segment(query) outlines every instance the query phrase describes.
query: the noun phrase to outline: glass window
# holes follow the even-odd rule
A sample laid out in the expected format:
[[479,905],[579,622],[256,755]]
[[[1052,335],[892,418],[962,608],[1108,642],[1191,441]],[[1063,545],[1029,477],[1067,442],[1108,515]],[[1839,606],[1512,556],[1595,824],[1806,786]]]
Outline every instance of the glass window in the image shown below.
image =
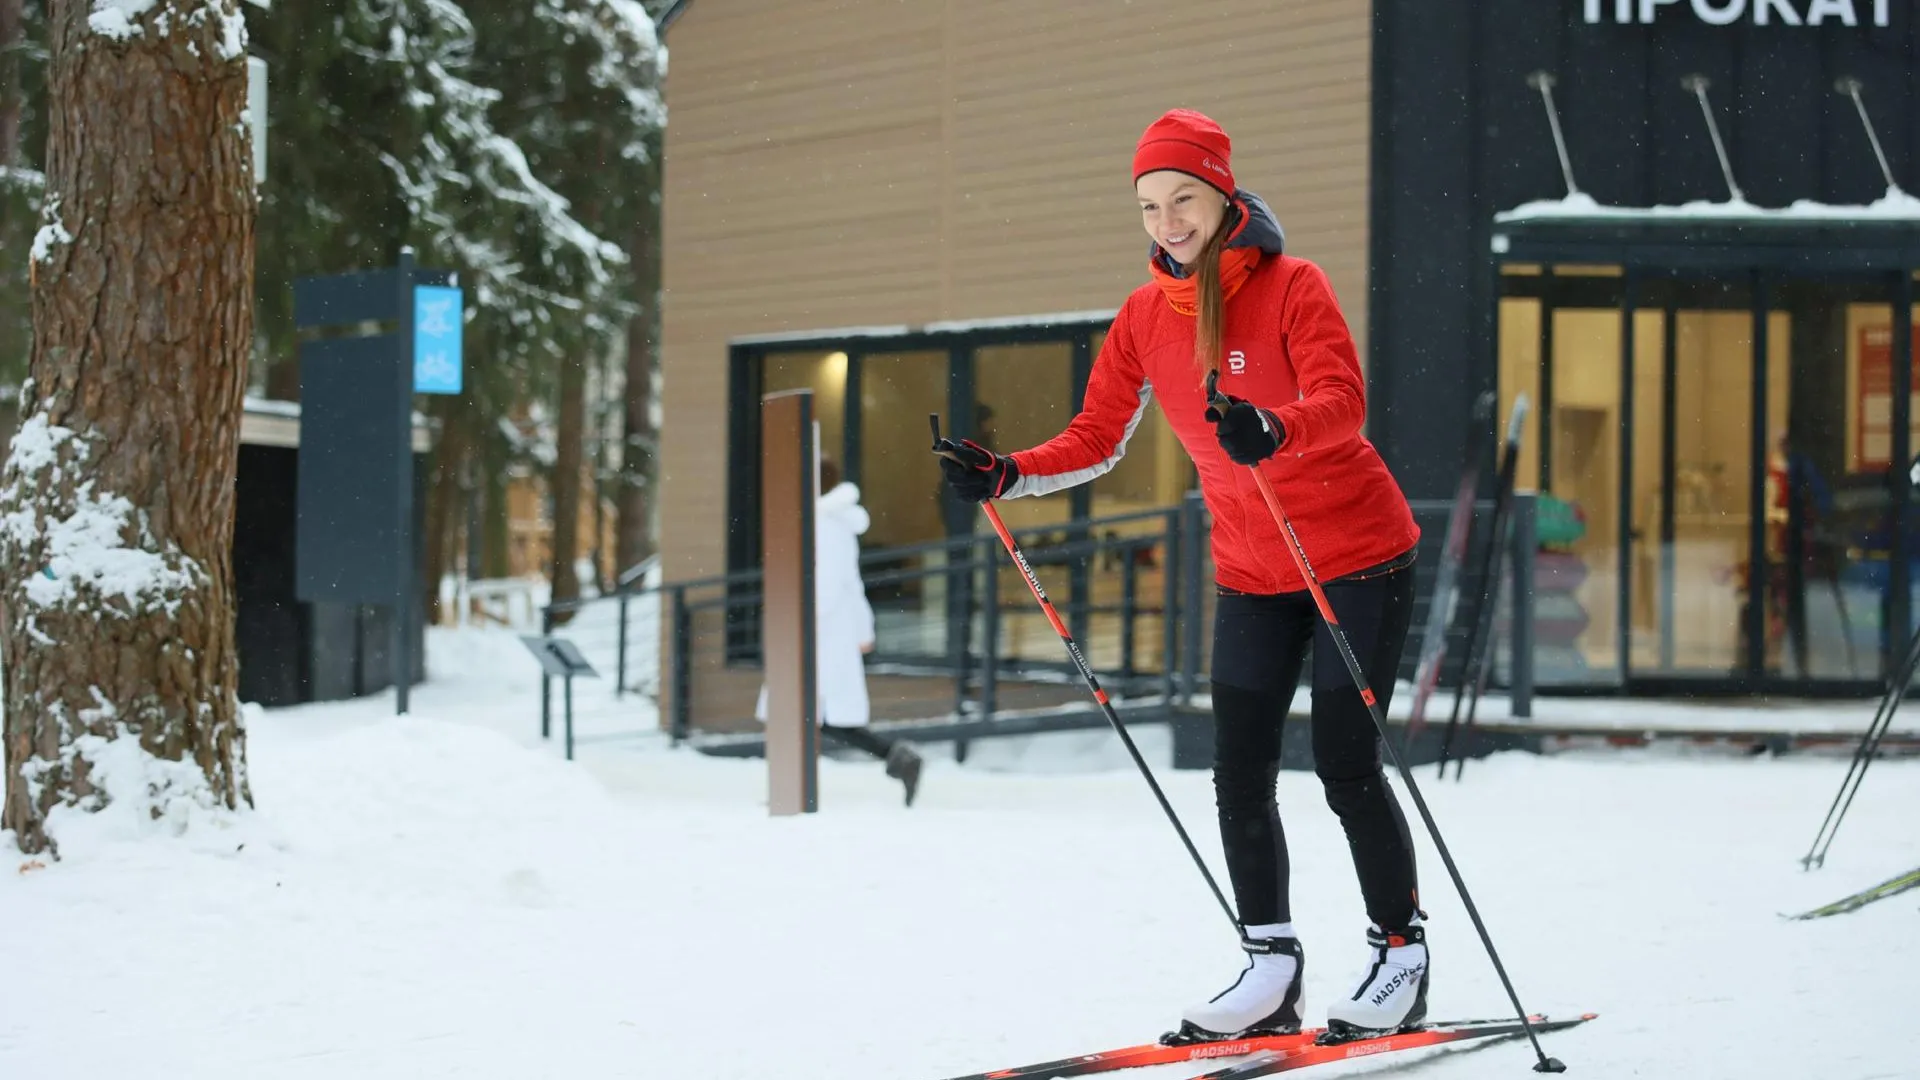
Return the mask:
[[768,394],[789,390],[810,389],[814,391],[813,409],[819,428],[819,449],[822,454],[837,459],[843,455],[845,424],[845,395],[849,356],[843,351],[824,352],[813,350],[801,352],[778,352],[767,354],[763,366],[762,391]]
[[1498,346],[1499,350],[1498,411],[1492,423],[1493,430],[1502,432],[1519,394],[1525,393],[1530,404],[1524,424],[1515,473],[1516,490],[1533,490],[1539,482],[1539,433],[1544,405],[1540,394],[1541,304],[1537,298],[1503,297],[1499,303]]
[[[1157,398],[1136,429],[1124,457],[1109,473],[1093,482],[1093,514],[1097,518],[1177,505],[1197,481],[1189,458],[1173,432]],[[1096,359],[1106,337],[1104,330],[1093,335],[1091,348]]]
[[[1769,673],[1793,678],[1868,680],[1881,678],[1888,642],[1883,628],[1890,587],[1891,483],[1906,483],[1905,470],[1893,461],[1892,355],[1893,309],[1880,285],[1870,284],[1788,285],[1776,296],[1775,320],[1790,321],[1791,333],[1775,344],[1792,358],[1787,393],[1769,413],[1766,497],[1768,574],[1765,664]],[[1920,448],[1920,429],[1915,429],[1909,446]],[[1897,656],[1905,640],[1892,643]]]
[[1611,682],[1622,677],[1618,640],[1620,426],[1622,417],[1620,358],[1621,312],[1611,309],[1558,308],[1553,310],[1552,399],[1545,421],[1550,449],[1542,513],[1567,524],[1542,536],[1543,606],[1551,599],[1562,616],[1550,623],[1544,612],[1536,617],[1541,651],[1535,654],[1540,681]]
[[[980,347],[974,350],[975,440],[997,452],[1006,453],[1035,446],[1059,434],[1074,417],[1073,348],[1068,341]],[[1010,529],[1066,523],[1072,517],[1070,492],[1061,492],[1049,496],[1011,500],[998,505]],[[981,515],[974,515],[976,531],[990,528]]]
[[[864,354],[860,361],[860,437],[862,498],[872,523],[862,540],[866,549],[920,545],[941,540],[946,536],[944,482],[929,448],[928,413],[946,413],[951,355],[945,350]],[[878,660],[945,656],[948,650],[950,574],[926,572],[946,565],[945,551],[937,549],[903,555],[886,563],[867,563],[869,601],[874,605],[879,636]]]
[[[1635,673],[1726,678],[1741,675],[1747,663],[1746,621],[1752,513],[1752,417],[1754,324],[1749,291],[1744,286],[1718,283],[1656,283],[1651,290],[1664,292],[1666,310],[1646,311],[1652,329],[1636,340],[1632,501],[1631,663]],[[1769,319],[1769,412],[1777,412],[1786,402],[1785,322]]]

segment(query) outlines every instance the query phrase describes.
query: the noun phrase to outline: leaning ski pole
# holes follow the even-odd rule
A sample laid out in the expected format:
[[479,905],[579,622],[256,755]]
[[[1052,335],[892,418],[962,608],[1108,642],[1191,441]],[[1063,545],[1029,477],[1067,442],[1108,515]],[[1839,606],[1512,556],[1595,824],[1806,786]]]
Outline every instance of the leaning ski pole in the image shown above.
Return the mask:
[[[1061,639],[1083,680],[1127,750],[1238,937],[1244,937],[1244,930],[1231,905],[1182,824],[1131,736],[1090,667],[1083,653],[1045,592],[1031,566],[990,500],[980,505],[1049,622]],[[964,464],[954,443],[941,437],[938,414],[930,414],[934,453]]]
[[1856,794],[1890,724],[1920,663],[1920,630],[1912,636],[1903,663],[1894,673],[1873,718],[1856,747],[1847,772],[1809,851],[1801,860],[1804,869],[1811,869],[1823,866],[1825,856]]
[[[1402,748],[1408,752],[1424,724],[1427,705],[1438,682],[1447,651],[1446,636],[1451,630],[1460,591],[1459,573],[1471,541],[1474,498],[1478,485],[1480,452],[1470,435],[1469,446],[1448,518],[1447,531],[1431,596],[1416,672],[1409,716],[1404,730]],[[1474,426],[1491,419],[1497,397],[1489,390],[1477,400],[1473,414]]]
[[[1308,561],[1297,536],[1265,473],[1256,465],[1250,467],[1257,486],[1272,515],[1290,555],[1308,587],[1321,616],[1380,735],[1380,741],[1396,767],[1411,796],[1519,1017],[1538,1059],[1533,1071],[1545,1073],[1565,1072],[1565,1064],[1546,1055],[1449,850],[1415,780],[1396,749],[1383,712],[1349,640]],[[1205,386],[1209,404],[1224,414],[1231,402],[1218,390],[1218,371],[1210,373]]]
[[[1809,851],[1801,861],[1804,870],[1823,866],[1825,856],[1879,746],[1920,664],[1920,629],[1911,635],[1905,657],[1900,667],[1894,671],[1873,718],[1856,748],[1847,772]],[[1915,487],[1920,487],[1920,456],[1909,468],[1908,479]]]
[[1481,558],[1477,600],[1450,717],[1446,726],[1439,757],[1438,775],[1443,779],[1461,721],[1461,699],[1469,693],[1469,682],[1474,684],[1466,723],[1470,726],[1484,683],[1483,665],[1492,651],[1492,614],[1498,591],[1498,582],[1515,477],[1521,430],[1529,404],[1523,393],[1517,397],[1510,415],[1502,458],[1496,480],[1495,497],[1486,545]]
[[[1473,686],[1462,728],[1468,732],[1474,727],[1478,705],[1489,683],[1496,649],[1496,639],[1493,626],[1501,576],[1506,570],[1505,556],[1510,537],[1513,491],[1522,428],[1528,407],[1526,395],[1517,396],[1509,424],[1503,462],[1497,482],[1495,504],[1480,588],[1481,600],[1476,616],[1479,654],[1475,656],[1470,653],[1462,676],[1464,685],[1467,669],[1472,671]],[[1439,775],[1443,778],[1457,728],[1450,721],[1440,753]],[[1467,754],[1463,744],[1461,755],[1456,761],[1456,783],[1463,775]]]

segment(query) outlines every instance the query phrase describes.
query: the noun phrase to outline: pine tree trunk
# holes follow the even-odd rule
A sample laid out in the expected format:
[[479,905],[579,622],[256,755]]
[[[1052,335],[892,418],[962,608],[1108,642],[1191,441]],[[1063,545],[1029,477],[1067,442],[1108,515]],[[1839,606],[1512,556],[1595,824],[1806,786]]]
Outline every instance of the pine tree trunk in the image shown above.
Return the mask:
[[435,397],[428,409],[442,424],[442,433],[431,459],[432,474],[428,479],[428,503],[425,521],[425,569],[422,600],[429,625],[437,624],[443,616],[440,610],[440,583],[457,565],[457,554],[466,512],[466,490],[462,479],[466,476],[469,440],[467,436],[473,406],[469,395]]
[[561,361],[556,457],[549,481],[553,514],[551,584],[551,598],[555,601],[576,600],[581,593],[576,564],[579,548],[579,525],[582,470],[586,376],[585,363],[569,356]]
[[11,166],[20,160],[18,145],[24,98],[20,75],[22,65],[19,45],[25,32],[23,0],[0,0],[0,167]]
[[658,438],[652,423],[653,389],[659,333],[659,299],[661,284],[660,225],[661,140],[650,139],[651,161],[645,171],[647,181],[641,196],[643,201],[629,251],[634,282],[635,312],[628,325],[624,398],[624,431],[621,478],[618,488],[618,524],[615,574],[622,573],[651,555],[655,548],[653,510],[655,486],[653,480]]
[[[20,140],[25,103],[22,73],[26,29],[23,0],[0,0],[0,252],[6,253],[0,265],[0,341],[0,385],[11,388],[20,381],[28,347],[27,304],[19,302],[27,290],[26,260],[19,254],[28,250],[33,232],[33,201],[20,178],[7,175],[7,171],[26,160]],[[14,417],[11,403],[0,403],[0,436],[10,436]],[[4,442],[0,442],[0,457],[4,457]]]
[[510,508],[508,455],[497,429],[482,432],[483,441],[478,453],[480,462],[482,579],[499,579],[511,576],[513,568],[513,552]]
[[239,0],[164,0],[113,33],[120,7],[93,15],[91,0],[52,0],[48,9],[51,61],[46,223],[34,253],[32,380],[19,434],[0,480],[0,573],[6,679],[4,825],[28,853],[56,844],[48,814],[59,805],[96,810],[113,803],[178,823],[193,812],[250,803],[237,694],[231,550],[234,480],[252,326],[255,201],[243,115],[246,73]]

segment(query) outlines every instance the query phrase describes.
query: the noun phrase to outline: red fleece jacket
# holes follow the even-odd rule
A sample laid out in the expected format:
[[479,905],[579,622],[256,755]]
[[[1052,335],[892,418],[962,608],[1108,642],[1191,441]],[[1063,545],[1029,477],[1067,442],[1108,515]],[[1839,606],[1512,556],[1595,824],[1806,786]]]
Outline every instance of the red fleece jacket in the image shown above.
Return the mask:
[[[1406,553],[1421,535],[1403,493],[1371,443],[1360,434],[1366,403],[1364,380],[1350,332],[1323,271],[1311,261],[1268,253],[1225,307],[1220,390],[1271,410],[1285,426],[1285,442],[1262,466],[1301,542],[1306,560],[1323,583]],[[1204,498],[1214,520],[1211,541],[1218,585],[1242,592],[1272,594],[1307,588],[1247,467],[1235,465],[1218,445],[1213,425],[1205,419],[1204,377],[1193,362],[1194,318],[1176,313],[1155,283],[1136,289],[1115,317],[1090,377],[1082,410],[1059,436],[1013,455],[1020,477],[1002,497],[1046,494],[1089,481],[1117,463],[1155,394],[1173,430],[1196,465]]]

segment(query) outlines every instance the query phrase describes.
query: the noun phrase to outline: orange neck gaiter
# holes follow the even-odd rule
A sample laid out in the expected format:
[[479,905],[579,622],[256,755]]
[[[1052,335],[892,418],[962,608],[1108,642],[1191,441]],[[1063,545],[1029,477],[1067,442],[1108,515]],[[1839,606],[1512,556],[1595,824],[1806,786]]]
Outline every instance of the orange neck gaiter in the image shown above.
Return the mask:
[[[1159,258],[1151,258],[1150,267],[1154,279],[1173,308],[1182,315],[1195,316],[1197,309],[1198,273],[1191,273],[1186,278],[1177,278],[1161,266]],[[1234,247],[1221,251],[1219,267],[1223,302],[1230,300],[1249,276],[1263,254],[1257,247]]]

